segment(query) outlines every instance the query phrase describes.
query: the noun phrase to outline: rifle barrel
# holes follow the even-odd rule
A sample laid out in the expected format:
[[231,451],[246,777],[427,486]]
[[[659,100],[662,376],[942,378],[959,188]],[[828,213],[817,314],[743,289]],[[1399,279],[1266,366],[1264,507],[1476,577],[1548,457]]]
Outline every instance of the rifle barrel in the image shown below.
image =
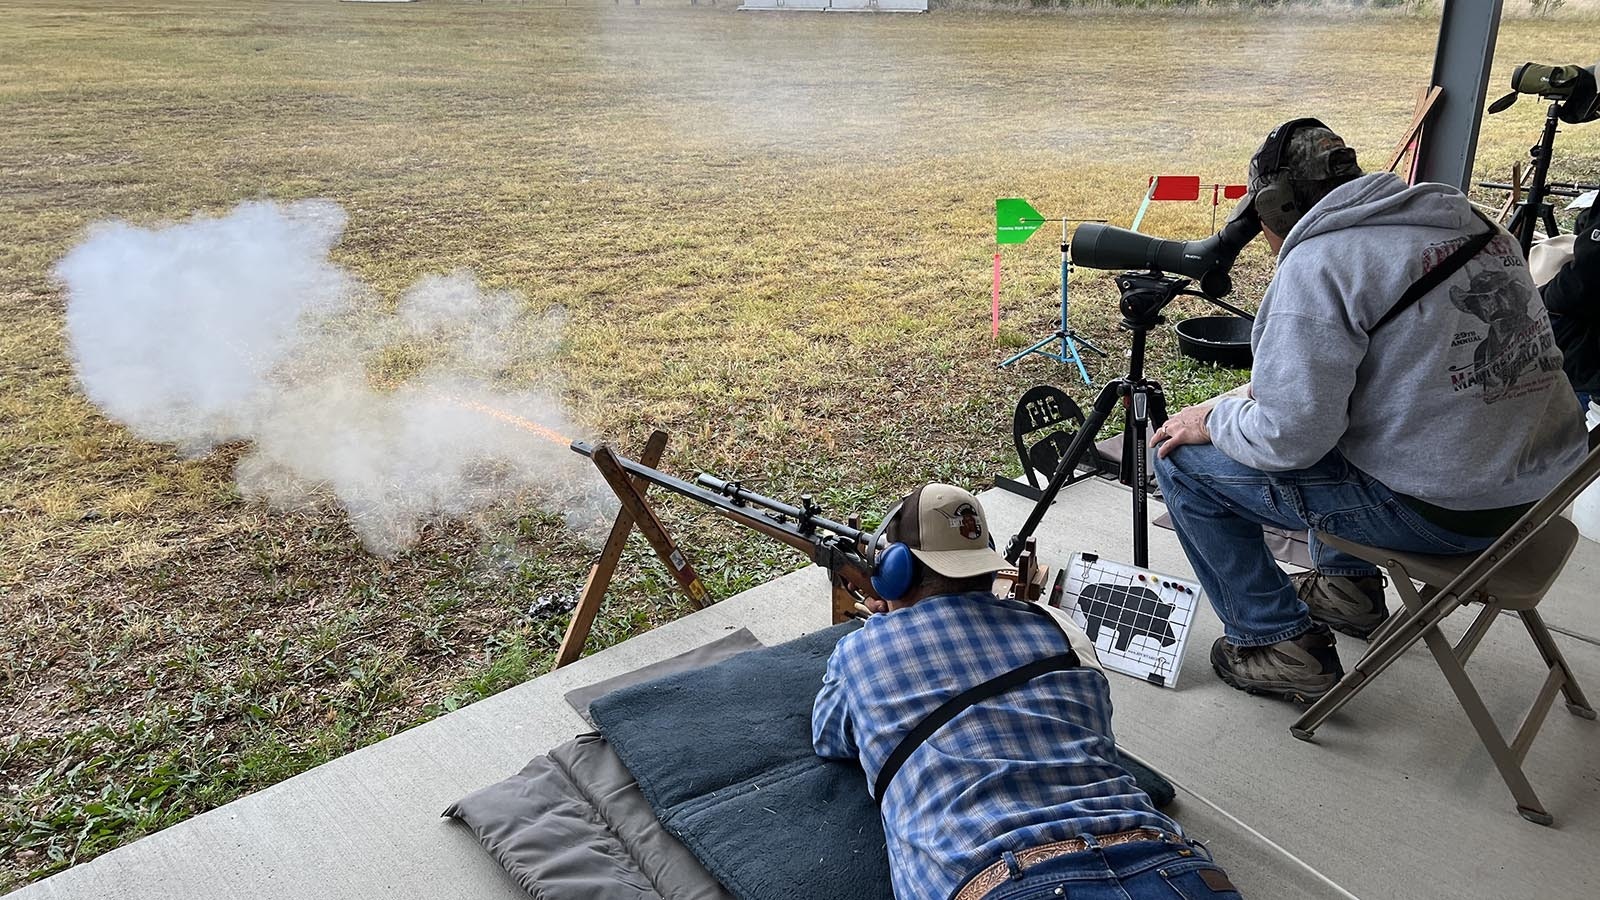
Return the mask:
[[[612,453],[618,465],[631,476],[674,492],[709,508],[717,514],[799,550],[814,562],[830,570],[847,591],[859,599],[878,597],[870,581],[870,568],[861,555],[861,549],[871,538],[861,530],[761,495],[743,491],[730,483],[702,473],[701,482],[719,486],[712,488],[690,483],[628,458]],[[572,441],[569,446],[573,452],[592,458],[597,448],[585,441]],[[738,492],[730,496],[728,488],[733,488]]]
[[[723,487],[708,487],[691,483],[617,454],[617,462],[630,474],[713,508],[725,516],[771,531],[780,531],[802,542],[809,539],[799,531],[798,523],[806,522],[818,529],[836,534],[848,540],[864,543],[871,537],[860,530],[815,514],[807,515],[804,510],[761,495],[743,491],[736,498],[723,491],[730,483],[703,473],[699,477]],[[570,450],[586,457],[593,457],[594,447],[586,441],[572,441]],[[755,510],[749,506],[765,507],[773,513],[794,518],[796,525],[779,522],[771,516]]]
[[702,472],[696,478],[697,484],[737,503],[762,507],[781,515],[793,518],[798,522],[807,522],[817,528],[831,532],[851,540],[863,543],[871,537],[863,531],[773,498],[743,488],[736,483]]
[[[706,492],[698,486],[618,454],[616,458],[623,468],[631,474],[691,499],[706,500]],[[586,441],[573,441],[570,445],[570,449],[583,456],[593,458],[594,447]]]

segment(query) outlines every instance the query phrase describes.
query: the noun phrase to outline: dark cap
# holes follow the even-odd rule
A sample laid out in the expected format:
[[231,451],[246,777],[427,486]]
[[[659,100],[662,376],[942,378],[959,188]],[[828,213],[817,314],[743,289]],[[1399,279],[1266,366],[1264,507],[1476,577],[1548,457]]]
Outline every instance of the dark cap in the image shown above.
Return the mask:
[[[1253,155],[1249,164],[1246,201],[1253,207],[1264,223],[1276,233],[1283,234],[1319,200],[1335,187],[1362,174],[1354,151],[1333,131],[1315,119],[1297,119],[1280,125],[1271,132]],[[1270,203],[1258,202],[1265,187]],[[1273,185],[1286,185],[1288,190],[1272,190]]]

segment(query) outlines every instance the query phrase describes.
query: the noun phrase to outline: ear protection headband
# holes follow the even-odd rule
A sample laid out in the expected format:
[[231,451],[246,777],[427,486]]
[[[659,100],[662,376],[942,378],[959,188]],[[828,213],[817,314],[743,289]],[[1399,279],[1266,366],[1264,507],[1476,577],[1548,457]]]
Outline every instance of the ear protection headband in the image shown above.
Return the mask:
[[902,542],[895,542],[880,550],[880,544],[884,541],[887,530],[901,514],[905,506],[905,501],[901,501],[890,510],[872,537],[870,549],[872,566],[871,581],[874,589],[883,600],[890,602],[897,601],[907,594],[916,578],[917,563],[908,545]]
[[[1280,125],[1270,133],[1254,160],[1256,178],[1265,180],[1257,187],[1253,186],[1253,207],[1263,223],[1278,235],[1286,235],[1310,208],[1296,194],[1293,179],[1284,164],[1284,158],[1293,135],[1300,130],[1310,128],[1328,128],[1320,119],[1306,117],[1291,120]],[[1330,152],[1324,177],[1328,179],[1359,174],[1354,152],[1346,147]]]

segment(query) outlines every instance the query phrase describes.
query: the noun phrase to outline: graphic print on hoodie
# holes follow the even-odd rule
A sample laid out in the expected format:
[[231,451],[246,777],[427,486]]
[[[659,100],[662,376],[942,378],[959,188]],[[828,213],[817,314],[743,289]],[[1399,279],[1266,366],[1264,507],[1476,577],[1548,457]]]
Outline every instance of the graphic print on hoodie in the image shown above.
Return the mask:
[[[1510,234],[1501,233],[1475,258],[1462,267],[1468,278],[1468,285],[1450,284],[1448,297],[1453,307],[1482,321],[1486,328],[1460,331],[1451,340],[1451,349],[1462,349],[1449,362],[1450,385],[1455,392],[1479,388],[1485,404],[1522,398],[1551,388],[1560,365],[1560,356],[1552,352],[1556,342],[1549,324],[1537,315],[1536,292],[1517,270],[1525,267],[1519,249]],[[1431,271],[1471,238],[1464,236],[1427,246],[1423,255],[1423,273]]]

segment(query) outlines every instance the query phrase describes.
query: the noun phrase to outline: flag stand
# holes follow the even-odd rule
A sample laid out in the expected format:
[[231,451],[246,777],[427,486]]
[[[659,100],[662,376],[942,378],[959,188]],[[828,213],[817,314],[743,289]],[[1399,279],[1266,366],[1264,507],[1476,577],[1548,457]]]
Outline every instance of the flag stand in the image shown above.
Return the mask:
[[[1005,368],[1031,354],[1037,354],[1064,364],[1075,364],[1085,384],[1093,384],[1078,348],[1079,344],[1103,358],[1107,356],[1105,352],[1090,341],[1072,330],[1069,321],[1068,280],[1070,270],[1068,234],[1068,219],[1062,218],[1060,276],[1060,326],[1058,330],[1045,336],[1030,346],[1000,363],[998,368]],[[1048,347],[1058,339],[1060,343],[1059,353]]]

